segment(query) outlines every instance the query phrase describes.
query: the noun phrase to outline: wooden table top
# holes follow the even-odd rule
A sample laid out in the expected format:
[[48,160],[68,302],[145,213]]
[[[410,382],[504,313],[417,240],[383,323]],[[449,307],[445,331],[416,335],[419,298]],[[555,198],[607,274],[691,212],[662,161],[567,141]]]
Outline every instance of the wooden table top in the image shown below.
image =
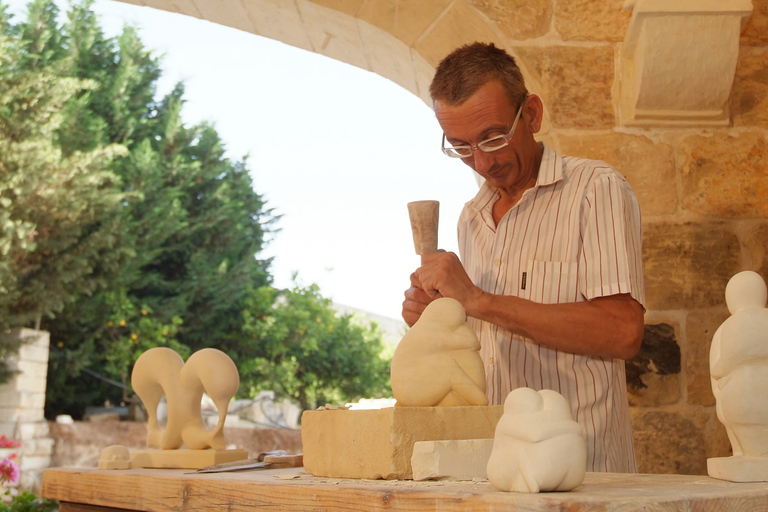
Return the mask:
[[583,483],[573,491],[531,494],[498,492],[485,480],[472,482],[359,480],[315,477],[297,468],[198,474],[185,470],[152,469],[106,470],[74,468],[53,468],[44,471],[41,495],[62,501],[62,511],[121,509],[152,511],[212,510],[224,508],[229,511],[243,511],[261,507],[277,510],[306,511],[372,511],[395,510],[420,511],[494,511],[517,512],[547,511],[612,512],[650,511],[657,512],[768,512],[768,483],[735,483],[717,480],[704,476],[588,473]]

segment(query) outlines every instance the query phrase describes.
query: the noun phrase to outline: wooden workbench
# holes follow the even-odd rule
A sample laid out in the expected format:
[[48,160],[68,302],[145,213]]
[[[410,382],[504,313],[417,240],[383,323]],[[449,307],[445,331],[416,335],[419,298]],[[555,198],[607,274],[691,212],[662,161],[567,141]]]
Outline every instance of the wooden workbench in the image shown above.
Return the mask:
[[704,476],[607,474],[587,473],[584,483],[572,492],[529,494],[496,492],[487,481],[466,482],[356,480],[314,477],[297,468],[206,474],[190,474],[188,470],[139,469],[129,470],[110,470],[55,468],[44,471],[42,496],[61,500],[61,512],[100,511],[114,509],[152,511],[218,510],[241,511],[259,508],[296,511],[371,511],[394,510],[423,511],[482,511],[531,512],[538,511],[621,512],[642,511],[665,512],[768,512],[768,483],[729,483]]

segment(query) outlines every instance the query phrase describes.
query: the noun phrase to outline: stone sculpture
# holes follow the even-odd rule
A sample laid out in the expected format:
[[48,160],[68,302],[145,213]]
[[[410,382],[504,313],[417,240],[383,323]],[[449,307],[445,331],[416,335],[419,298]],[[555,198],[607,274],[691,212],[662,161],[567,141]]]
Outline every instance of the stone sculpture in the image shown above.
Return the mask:
[[519,388],[509,393],[504,403],[504,413],[496,427],[493,448],[487,466],[487,474],[490,482],[497,490],[534,493],[541,491],[568,491],[580,485],[586,473],[586,444],[583,428],[572,419],[569,405],[563,396],[552,390],[536,391],[530,388]]
[[404,336],[395,351],[391,366],[391,382],[393,394],[398,406],[417,406],[421,407],[444,406],[476,406],[487,405],[488,401],[485,392],[485,374],[483,364],[478,352],[480,348],[479,340],[467,322],[464,308],[458,301],[448,298],[439,298],[428,305],[417,322]]
[[710,370],[712,387],[716,400],[716,410],[718,418],[725,426],[733,451],[733,457],[714,458],[708,460],[708,472],[711,477],[732,481],[768,481],[768,399],[765,395],[768,383],[768,290],[762,277],[755,272],[745,271],[732,277],[725,289],[726,303],[731,315],[715,332],[710,351]]
[[[139,357],[134,366],[131,381],[133,389],[145,405],[148,415],[148,429],[147,446],[165,449],[177,449],[183,445],[192,450],[211,448],[225,449],[223,430],[229,402],[239,388],[239,375],[235,364],[225,353],[211,348],[203,349],[193,354],[185,364],[179,355],[171,349],[159,347],[148,350]],[[213,430],[208,430],[204,425],[201,412],[201,401],[204,391],[212,399],[219,413],[218,423]],[[159,425],[156,408],[165,394],[168,410],[166,425],[164,429]]]

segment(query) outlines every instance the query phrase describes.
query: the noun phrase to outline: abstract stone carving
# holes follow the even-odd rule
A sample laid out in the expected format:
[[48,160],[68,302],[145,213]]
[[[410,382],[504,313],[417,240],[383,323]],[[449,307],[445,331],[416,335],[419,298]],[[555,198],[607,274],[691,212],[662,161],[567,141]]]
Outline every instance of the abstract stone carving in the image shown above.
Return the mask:
[[474,331],[467,323],[465,310],[459,302],[450,298],[439,298],[428,305],[419,319],[401,340],[394,354],[391,366],[391,382],[393,394],[398,406],[417,406],[421,407],[487,405],[488,401],[485,392],[485,374],[483,364],[479,354],[480,344]]
[[583,428],[572,419],[569,405],[563,396],[552,390],[535,391],[529,388],[518,388],[509,393],[504,403],[504,413],[496,427],[493,449],[487,467],[487,474],[491,484],[498,490],[535,493],[541,491],[568,491],[580,485],[586,473],[586,444]]
[[[134,366],[131,381],[134,390],[145,405],[148,415],[148,427],[147,446],[166,450],[179,448],[183,445],[192,450],[211,448],[219,450],[225,448],[223,429],[229,403],[239,387],[239,374],[233,361],[223,352],[211,348],[203,349],[190,356],[186,364],[177,353],[167,348],[159,347],[148,350],[139,357]],[[219,413],[218,423],[213,430],[208,430],[204,425],[201,412],[201,401],[204,391],[212,399]],[[168,408],[167,422],[164,429],[159,425],[156,408],[165,394]]]
[[762,277],[755,272],[745,271],[734,275],[727,285],[725,293],[727,305],[731,315],[715,332],[710,351],[710,368],[712,387],[716,400],[717,417],[725,426],[733,451],[733,457],[708,459],[708,472],[711,477],[740,482],[755,481],[768,481],[768,397],[764,394],[768,386],[768,300],[768,290]]

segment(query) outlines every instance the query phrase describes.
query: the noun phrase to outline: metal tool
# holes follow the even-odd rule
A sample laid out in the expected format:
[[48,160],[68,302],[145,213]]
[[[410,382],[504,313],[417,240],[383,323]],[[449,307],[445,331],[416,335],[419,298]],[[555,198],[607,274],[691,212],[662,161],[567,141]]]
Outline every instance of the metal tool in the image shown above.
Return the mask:
[[303,454],[289,455],[283,450],[278,450],[261,453],[256,459],[249,459],[219,464],[199,469],[194,473],[208,473],[227,472],[254,469],[262,469],[267,468],[272,469],[303,466]]

